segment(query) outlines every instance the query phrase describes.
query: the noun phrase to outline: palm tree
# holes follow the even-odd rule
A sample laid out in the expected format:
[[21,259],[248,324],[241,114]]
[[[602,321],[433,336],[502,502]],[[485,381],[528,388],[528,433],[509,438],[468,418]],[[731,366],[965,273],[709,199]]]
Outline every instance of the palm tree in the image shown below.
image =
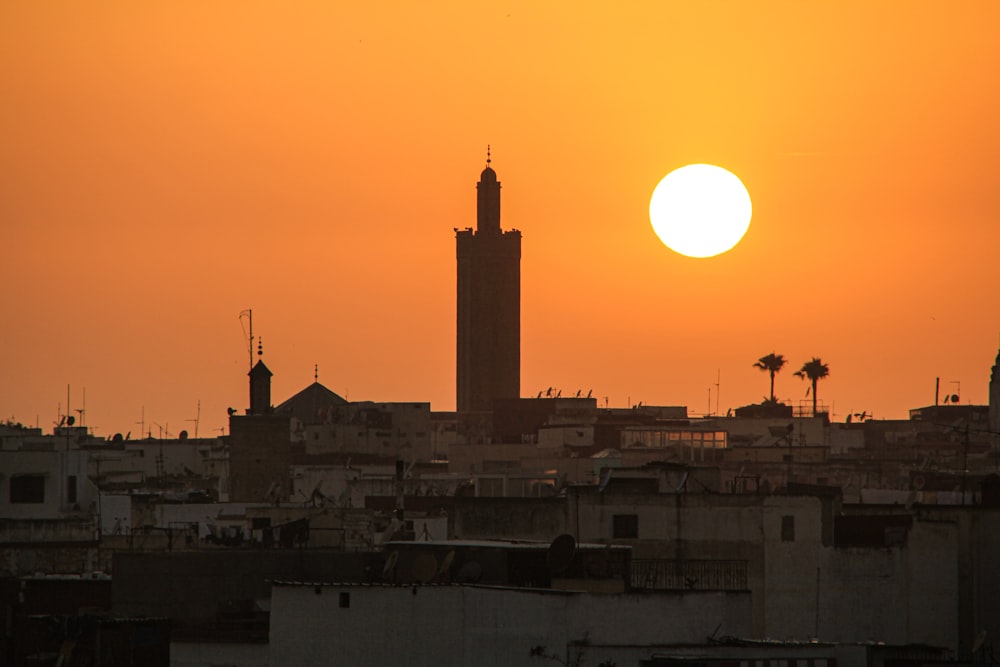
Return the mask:
[[769,372],[770,376],[770,402],[775,404],[774,385],[775,375],[781,370],[786,363],[785,358],[781,355],[773,352],[760,358],[753,366],[763,371]]
[[795,372],[795,375],[801,378],[810,380],[812,393],[813,405],[813,417],[817,412],[817,384],[820,379],[826,378],[829,374],[829,367],[817,357],[813,357],[810,361],[806,362],[799,371]]

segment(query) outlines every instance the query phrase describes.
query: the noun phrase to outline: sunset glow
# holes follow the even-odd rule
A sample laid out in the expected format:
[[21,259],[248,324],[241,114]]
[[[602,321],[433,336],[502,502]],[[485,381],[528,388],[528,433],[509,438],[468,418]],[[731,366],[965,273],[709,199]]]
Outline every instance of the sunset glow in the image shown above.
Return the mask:
[[[762,400],[769,382],[752,363],[773,350],[797,368],[816,355],[831,366],[820,390],[836,421],[863,409],[879,418],[906,417],[909,408],[933,403],[935,378],[964,403],[984,403],[999,332],[1000,171],[999,3],[796,2],[478,3],[381,3],[71,2],[0,2],[0,234],[3,313],[0,317],[0,417],[47,428],[68,408],[102,435],[165,429],[217,436],[228,424],[227,408],[246,408],[248,351],[238,314],[251,307],[278,403],[318,379],[352,401],[430,401],[434,410],[455,409],[456,269],[454,230],[476,225],[476,186],[489,146],[503,190],[503,225],[521,231],[521,394],[528,397],[555,386],[568,395],[591,391],[601,405],[688,405],[693,416]],[[692,163],[718,164],[737,174],[753,197],[753,226],[736,248],[707,261],[691,261],[666,250],[650,229],[649,196],[666,172]],[[777,399],[810,406],[805,384],[786,372],[775,380]]]

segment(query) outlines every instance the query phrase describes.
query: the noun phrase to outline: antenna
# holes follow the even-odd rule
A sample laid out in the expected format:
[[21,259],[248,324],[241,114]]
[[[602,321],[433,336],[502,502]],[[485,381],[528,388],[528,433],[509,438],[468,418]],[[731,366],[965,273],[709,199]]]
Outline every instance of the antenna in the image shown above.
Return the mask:
[[717,382],[715,383],[716,391],[716,406],[715,415],[719,415],[719,401],[721,378],[721,369],[717,369]]
[[195,426],[195,434],[194,436],[197,440],[198,436],[198,429],[200,418],[200,398],[197,403],[197,410],[195,419],[188,419],[184,421],[189,422],[194,422]]
[[244,334],[248,339],[249,365],[249,369],[252,370],[253,366],[253,346],[254,340],[252,322],[252,309],[248,309],[240,312],[239,317],[242,328],[243,324],[243,319],[245,316],[248,320],[249,326],[249,333],[245,327],[244,329]]
[[146,433],[144,415],[144,406],[142,406],[141,411],[141,420],[133,423],[140,425],[140,437]]
[[83,391],[83,407],[75,410],[79,413],[80,426],[86,426],[85,414],[86,416],[86,389],[84,386]]

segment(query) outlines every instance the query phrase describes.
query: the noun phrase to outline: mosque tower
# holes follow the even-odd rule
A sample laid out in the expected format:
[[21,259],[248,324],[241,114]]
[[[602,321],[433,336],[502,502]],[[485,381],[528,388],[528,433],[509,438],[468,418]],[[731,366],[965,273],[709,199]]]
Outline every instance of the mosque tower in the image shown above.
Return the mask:
[[991,371],[991,375],[988,394],[989,400],[989,429],[993,434],[992,439],[994,440],[995,446],[1000,443],[1000,414],[1000,352],[999,350],[996,359]]
[[521,233],[515,229],[503,231],[500,225],[500,184],[493,169],[488,148],[486,166],[477,185],[477,229],[456,230],[457,262],[457,391],[456,404],[460,419],[478,416],[487,420],[496,398],[518,398],[520,394],[520,277]]

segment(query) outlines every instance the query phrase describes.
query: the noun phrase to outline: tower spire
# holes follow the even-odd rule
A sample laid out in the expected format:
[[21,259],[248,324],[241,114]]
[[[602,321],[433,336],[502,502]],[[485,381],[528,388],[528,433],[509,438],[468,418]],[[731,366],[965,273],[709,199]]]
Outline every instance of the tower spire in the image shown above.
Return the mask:
[[500,192],[501,186],[497,179],[496,173],[491,166],[491,146],[487,145],[487,165],[480,175],[480,180],[477,184],[477,232],[495,235],[501,233],[500,220]]

